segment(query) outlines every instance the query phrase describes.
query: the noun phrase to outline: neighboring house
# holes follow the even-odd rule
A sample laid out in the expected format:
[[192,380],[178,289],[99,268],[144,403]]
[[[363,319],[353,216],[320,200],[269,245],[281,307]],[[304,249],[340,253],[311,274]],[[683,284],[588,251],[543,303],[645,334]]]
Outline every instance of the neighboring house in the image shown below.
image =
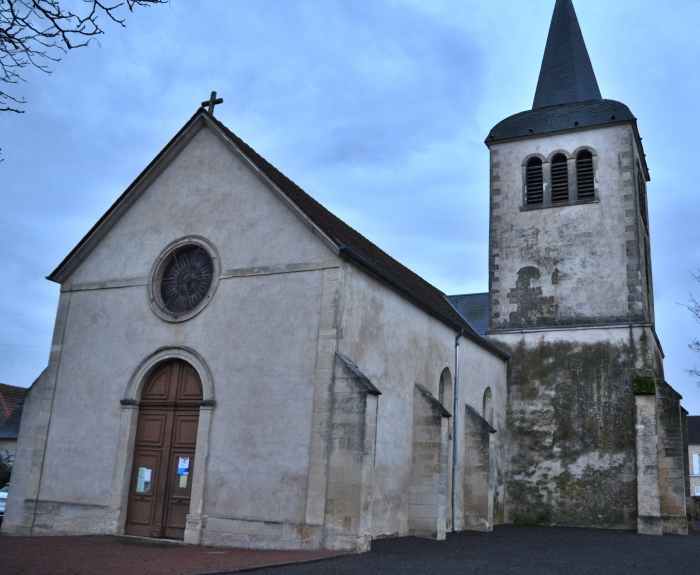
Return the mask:
[[0,451],[14,452],[19,430],[19,425],[22,412],[21,406],[29,389],[4,384],[0,384]]
[[17,406],[18,405],[23,402],[29,389],[20,387],[8,385],[0,383],[0,427],[2,427],[6,421],[12,414]]
[[18,437],[23,408],[23,403],[20,403],[14,410],[12,414],[0,428],[0,454],[6,452],[10,454],[14,454]]
[[700,498],[700,416],[687,416],[688,428],[688,446],[690,465],[690,492],[692,496]]

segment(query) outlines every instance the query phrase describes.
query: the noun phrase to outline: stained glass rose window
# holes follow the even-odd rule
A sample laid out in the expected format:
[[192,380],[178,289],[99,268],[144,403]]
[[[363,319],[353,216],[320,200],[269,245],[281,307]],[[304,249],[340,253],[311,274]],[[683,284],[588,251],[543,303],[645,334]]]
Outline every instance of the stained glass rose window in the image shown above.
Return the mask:
[[160,292],[163,308],[168,311],[175,314],[182,314],[194,309],[204,300],[211,288],[214,275],[214,268],[212,259],[205,249],[200,246],[187,246],[173,253],[162,269],[162,274],[160,280]]

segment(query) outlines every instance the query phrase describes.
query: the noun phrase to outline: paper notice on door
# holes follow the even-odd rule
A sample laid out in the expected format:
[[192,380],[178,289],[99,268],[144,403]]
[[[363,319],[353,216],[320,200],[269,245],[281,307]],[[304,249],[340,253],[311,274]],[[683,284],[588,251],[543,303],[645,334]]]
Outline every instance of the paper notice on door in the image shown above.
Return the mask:
[[188,479],[188,475],[180,475],[179,482],[179,488],[187,488]]
[[[147,492],[150,487],[151,471],[150,469],[142,467],[141,466],[138,470],[136,492],[139,493],[143,493]],[[148,483],[148,488],[146,487],[146,483]]]
[[179,457],[177,472],[180,476],[189,475],[190,461],[190,457]]

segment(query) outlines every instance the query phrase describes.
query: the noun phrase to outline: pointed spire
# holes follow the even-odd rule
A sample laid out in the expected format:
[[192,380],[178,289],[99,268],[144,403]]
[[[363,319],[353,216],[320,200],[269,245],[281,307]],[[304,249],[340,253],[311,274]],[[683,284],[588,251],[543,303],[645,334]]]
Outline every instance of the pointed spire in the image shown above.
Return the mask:
[[581,31],[572,0],[557,0],[552,20],[533,106],[534,109],[563,104],[602,99],[600,91]]

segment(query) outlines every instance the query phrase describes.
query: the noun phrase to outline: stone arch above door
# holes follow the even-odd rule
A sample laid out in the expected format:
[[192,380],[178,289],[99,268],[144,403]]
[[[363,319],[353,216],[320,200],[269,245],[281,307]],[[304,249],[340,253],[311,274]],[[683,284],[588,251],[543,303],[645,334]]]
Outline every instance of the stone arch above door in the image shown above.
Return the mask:
[[139,404],[143,387],[151,374],[163,362],[173,359],[180,359],[188,363],[194,368],[198,375],[202,386],[203,400],[204,405],[214,405],[215,398],[213,377],[210,370],[201,355],[188,347],[164,347],[157,350],[143,360],[134,371],[128,383],[122,404]]

